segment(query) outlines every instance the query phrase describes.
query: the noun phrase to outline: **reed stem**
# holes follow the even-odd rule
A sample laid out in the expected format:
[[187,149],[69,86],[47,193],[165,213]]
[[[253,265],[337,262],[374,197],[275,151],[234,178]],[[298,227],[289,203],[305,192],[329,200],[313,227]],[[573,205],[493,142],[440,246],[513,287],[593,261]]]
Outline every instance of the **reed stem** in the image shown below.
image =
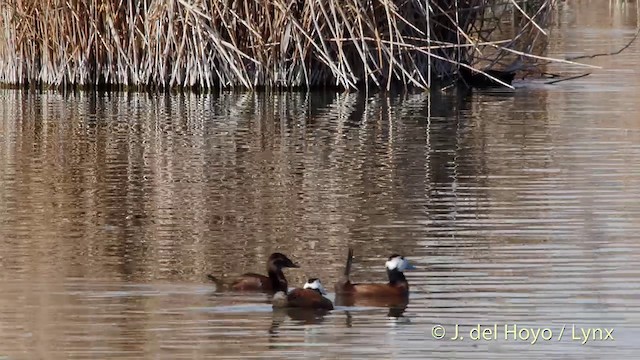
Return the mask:
[[[23,86],[62,87],[106,86],[111,88],[162,89],[195,87],[204,89],[225,88],[298,88],[335,87],[343,89],[372,88],[389,89],[395,85],[425,89],[456,76],[460,61],[483,62],[493,67],[505,66],[524,59],[532,63],[544,57],[547,24],[556,0],[305,0],[236,1],[226,0],[9,0],[0,2],[0,83]],[[511,22],[511,27],[504,27],[504,21]]]

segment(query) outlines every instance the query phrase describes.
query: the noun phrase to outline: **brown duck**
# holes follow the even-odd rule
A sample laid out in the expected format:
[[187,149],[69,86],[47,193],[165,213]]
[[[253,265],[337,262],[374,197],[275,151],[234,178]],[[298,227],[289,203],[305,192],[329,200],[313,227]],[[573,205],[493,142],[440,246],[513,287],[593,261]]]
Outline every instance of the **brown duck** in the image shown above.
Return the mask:
[[273,300],[273,308],[298,308],[324,310],[334,310],[333,304],[329,299],[325,298],[326,292],[319,279],[315,278],[310,278],[305,284],[302,289],[298,288],[294,289],[288,293],[284,292],[279,292],[274,295]]
[[235,291],[254,291],[270,293],[275,293],[279,291],[287,292],[288,288],[288,284],[283,272],[282,268],[298,268],[300,267],[282,253],[277,252],[270,255],[267,261],[267,275],[252,273],[246,273],[240,276],[230,283],[226,285],[223,281],[210,274],[206,276],[216,283],[218,289],[227,289]]
[[409,295],[409,284],[404,275],[404,271],[416,269],[404,256],[397,254],[391,254],[385,264],[386,270],[389,282],[385,283],[355,283],[350,280],[350,271],[353,260],[353,251],[350,247],[349,251],[343,279],[335,285],[336,295],[336,302],[340,305],[352,306],[352,305],[383,306],[394,306],[403,305],[407,303]]

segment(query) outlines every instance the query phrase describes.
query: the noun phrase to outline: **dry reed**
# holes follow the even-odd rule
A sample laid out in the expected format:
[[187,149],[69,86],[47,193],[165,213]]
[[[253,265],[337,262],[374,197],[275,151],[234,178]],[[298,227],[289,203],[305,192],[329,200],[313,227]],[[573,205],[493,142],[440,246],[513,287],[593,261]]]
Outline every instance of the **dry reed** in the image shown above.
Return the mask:
[[514,0],[268,0],[246,1],[220,0],[10,0],[0,3],[0,82],[7,84],[41,86],[105,86],[148,88],[198,87],[203,88],[305,88],[327,86],[349,89],[370,87],[388,89],[397,84],[408,87],[429,88],[436,82],[451,79],[460,61],[484,60],[490,67],[526,58],[539,59],[547,34],[545,30],[555,0],[518,1]]

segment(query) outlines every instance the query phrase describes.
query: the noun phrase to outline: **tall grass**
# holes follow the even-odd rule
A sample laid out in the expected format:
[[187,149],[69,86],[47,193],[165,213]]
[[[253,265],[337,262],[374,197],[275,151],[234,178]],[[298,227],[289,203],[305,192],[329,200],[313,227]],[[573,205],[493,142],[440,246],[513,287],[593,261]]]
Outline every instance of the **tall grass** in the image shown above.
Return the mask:
[[395,85],[426,88],[456,73],[458,61],[482,58],[493,64],[501,60],[527,56],[546,38],[545,27],[555,0],[520,1],[512,0],[209,0],[8,0],[0,3],[0,82],[14,85],[79,86],[107,86],[149,88],[200,87],[205,88],[311,87],[328,86],[349,89],[373,87],[387,89]]

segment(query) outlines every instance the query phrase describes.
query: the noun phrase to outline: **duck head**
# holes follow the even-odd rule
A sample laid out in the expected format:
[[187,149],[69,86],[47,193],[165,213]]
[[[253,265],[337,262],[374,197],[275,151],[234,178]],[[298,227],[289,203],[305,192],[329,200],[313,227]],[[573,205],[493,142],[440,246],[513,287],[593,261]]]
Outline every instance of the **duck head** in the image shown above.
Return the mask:
[[318,278],[312,278],[307,281],[303,287],[305,289],[310,289],[318,291],[321,295],[326,295],[327,293],[323,286]]
[[285,255],[281,253],[278,252],[271,254],[268,260],[268,269],[275,269],[280,270],[284,268],[299,268],[299,265],[296,264]]
[[385,265],[390,284],[408,284],[404,275],[404,271],[412,270],[416,268],[406,259],[402,256],[397,254],[392,254],[389,258]]

